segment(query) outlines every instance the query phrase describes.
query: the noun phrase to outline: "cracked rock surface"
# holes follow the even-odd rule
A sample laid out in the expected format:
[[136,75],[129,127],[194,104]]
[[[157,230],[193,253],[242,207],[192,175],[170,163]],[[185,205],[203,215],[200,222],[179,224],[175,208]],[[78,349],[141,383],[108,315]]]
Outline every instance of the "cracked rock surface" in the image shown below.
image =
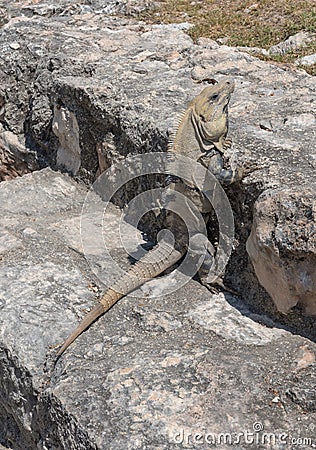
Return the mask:
[[[157,26],[135,21],[138,11],[152,6],[148,1],[47,1],[0,2],[0,161],[0,239],[0,445],[14,450],[53,449],[122,449],[231,448],[232,444],[215,441],[226,432],[235,444],[238,434],[258,431],[256,449],[270,448],[260,441],[263,432],[275,434],[275,449],[294,448],[296,438],[306,439],[299,448],[313,448],[315,437],[315,272],[315,78],[294,67],[268,64],[242,51],[202,38],[196,44],[181,29],[189,24]],[[237,86],[230,103],[230,134],[234,143],[228,154],[233,165],[256,161],[259,167],[240,185],[226,190],[235,215],[235,248],[225,274],[225,283],[241,293],[240,299],[230,294],[212,294],[193,279],[177,292],[166,294],[174,281],[172,274],[152,280],[118,303],[73,344],[54,368],[53,353],[117,272],[116,263],[126,269],[130,264],[119,235],[121,210],[109,204],[100,226],[99,213],[104,206],[98,196],[92,196],[89,211],[81,213],[89,185],[107,168],[130,155],[164,151],[175,119],[190,99],[202,89],[201,80],[233,77]],[[144,188],[156,187],[155,180],[140,179],[125,186],[115,195],[115,204],[123,206]],[[143,237],[124,224],[125,244],[136,256]],[[83,214],[90,245],[87,251],[81,240]],[[240,440],[240,449],[253,448],[253,444]],[[207,441],[208,432],[214,436],[214,443]],[[248,249],[254,268],[245,250],[248,237]],[[111,253],[104,252],[104,241]]]
[[[194,443],[189,433],[213,433],[215,440],[222,433],[229,433],[234,441],[238,433],[253,433],[253,423],[261,423],[266,432],[311,438],[315,435],[314,377],[316,346],[305,338],[291,334],[266,317],[251,313],[240,299],[229,294],[213,294],[193,280],[176,292],[167,295],[163,294],[172,284],[173,274],[151,281],[121,301],[99,320],[72,345],[55,367],[52,362],[55,349],[96,301],[95,296],[101,286],[83,254],[79,230],[83,202],[86,196],[86,188],[79,185],[68,176],[47,169],[0,184],[1,226],[0,317],[0,442],[9,448],[20,450],[47,449],[162,449],[177,448],[180,441]],[[103,233],[107,235],[119,226],[120,210],[111,205],[105,213]],[[91,258],[98,266],[102,261],[110,283],[113,276],[111,272],[112,260],[103,255],[103,246],[92,247]],[[112,234],[110,251],[113,258],[126,268],[130,264],[123,251],[119,237]],[[90,235],[98,233],[92,212],[98,210],[101,201],[96,195],[90,209]],[[285,448],[280,440],[275,448]],[[158,298],[150,295],[159,291]],[[249,448],[245,441],[241,448]]]
[[256,274],[259,280],[272,297],[279,311],[286,313],[298,303],[304,310],[307,315],[316,315],[316,235],[315,231],[316,215],[316,200],[315,196],[316,184],[291,188],[286,188],[278,190],[266,191],[260,196],[255,205],[254,217],[251,234],[247,242],[247,249],[255,268]]
[[[241,292],[249,306],[257,312],[268,312],[297,331],[302,328],[300,319],[295,312],[293,318],[280,316],[269,295],[260,285],[246,253],[245,244],[251,229],[253,204],[259,194],[267,188],[292,187],[303,184],[312,185],[315,181],[315,82],[313,77],[298,69],[268,64],[248,54],[204,38],[196,44],[176,25],[147,25],[130,18],[104,12],[98,2],[80,3],[61,1],[52,9],[47,2],[10,3],[9,13],[10,19],[1,29],[0,94],[3,133],[12,132],[18,141],[18,158],[22,154],[23,166],[7,174],[7,160],[12,161],[12,150],[4,155],[4,179],[48,165],[64,169],[89,184],[104,170],[127,156],[139,153],[164,151],[175,119],[191,98],[201,90],[198,80],[228,77],[233,77],[236,83],[230,110],[230,129],[234,144],[229,155],[233,165],[248,161],[257,163],[260,169],[247,178],[240,188],[234,187],[228,193],[235,214],[236,232],[236,248],[226,275],[228,283]],[[142,180],[130,183],[116,195],[115,202],[122,207],[147,184]],[[309,335],[314,334],[312,322],[306,325]],[[24,157],[29,154],[30,162]]]

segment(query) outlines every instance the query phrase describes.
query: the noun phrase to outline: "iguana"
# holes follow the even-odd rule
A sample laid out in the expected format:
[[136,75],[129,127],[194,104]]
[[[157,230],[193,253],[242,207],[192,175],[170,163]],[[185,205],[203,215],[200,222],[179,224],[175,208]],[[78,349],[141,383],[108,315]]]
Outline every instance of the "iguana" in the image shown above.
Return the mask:
[[[234,90],[234,82],[229,78],[216,84],[205,87],[200,94],[193,99],[189,104],[171,135],[168,150],[200,162],[205,166],[209,167],[211,171],[221,183],[228,184],[241,179],[243,175],[243,170],[224,169],[223,156],[225,149],[231,145],[231,141],[227,139],[228,127],[228,106],[231,95]],[[182,238],[183,228],[179,227],[179,223],[174,224],[171,216],[167,214],[168,225],[175,237],[175,246],[163,240],[136,263],[104,293],[98,304],[88,313],[79,325],[66,340],[56,355],[57,360],[73,341],[97,319],[107,311],[120,299],[149,280],[159,275],[179,261],[188,250]],[[191,185],[186,184],[181,180],[172,180],[172,189],[192,198],[194,203],[202,214],[207,216],[211,209],[210,203]],[[208,255],[206,264],[210,264],[213,259],[214,249],[209,242]]]

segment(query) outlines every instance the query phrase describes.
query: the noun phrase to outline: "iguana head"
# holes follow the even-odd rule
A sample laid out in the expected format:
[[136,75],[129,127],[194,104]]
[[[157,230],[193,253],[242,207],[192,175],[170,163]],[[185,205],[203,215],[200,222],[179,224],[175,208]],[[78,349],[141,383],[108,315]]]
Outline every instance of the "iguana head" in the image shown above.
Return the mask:
[[210,144],[214,144],[216,148],[222,152],[224,151],[224,144],[228,129],[228,104],[235,85],[233,80],[229,79],[226,79],[214,85],[208,86],[196,97],[191,101],[190,105],[192,113],[192,121],[195,129],[196,135],[202,148],[206,151],[210,148]]

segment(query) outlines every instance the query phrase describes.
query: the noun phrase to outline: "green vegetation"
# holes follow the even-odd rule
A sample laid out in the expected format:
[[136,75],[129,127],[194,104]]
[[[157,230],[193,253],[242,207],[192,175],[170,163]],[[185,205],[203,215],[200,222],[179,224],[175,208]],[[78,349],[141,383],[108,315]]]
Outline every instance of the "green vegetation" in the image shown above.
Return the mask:
[[[141,16],[143,20],[156,23],[177,23],[187,21],[194,25],[188,32],[194,40],[202,36],[214,39],[225,39],[226,44],[232,46],[253,46],[267,49],[299,31],[316,32],[316,0],[278,0],[274,1],[268,0],[211,0],[195,1],[183,0],[162,0],[157,3],[156,8]],[[296,58],[316,52],[316,39],[299,50],[280,57],[281,56],[269,58],[279,62],[292,63]],[[305,68],[310,73],[316,75],[316,64]]]

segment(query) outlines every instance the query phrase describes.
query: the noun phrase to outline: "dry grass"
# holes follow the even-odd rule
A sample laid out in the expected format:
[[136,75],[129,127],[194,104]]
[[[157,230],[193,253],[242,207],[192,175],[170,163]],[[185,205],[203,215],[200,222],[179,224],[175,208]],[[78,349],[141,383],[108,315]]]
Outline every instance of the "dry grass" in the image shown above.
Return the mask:
[[[189,22],[195,25],[188,32],[194,40],[201,36],[213,39],[224,39],[227,44],[233,46],[253,46],[267,49],[271,46],[285,39],[299,31],[316,32],[316,4],[315,0],[232,0],[205,0],[201,1],[179,0],[160,0],[156,8],[141,18],[148,21],[158,23],[170,23]],[[279,61],[290,62],[299,56],[316,53],[316,40],[306,47],[297,52],[281,57],[273,58]],[[306,69],[311,73],[316,74],[316,65]]]

